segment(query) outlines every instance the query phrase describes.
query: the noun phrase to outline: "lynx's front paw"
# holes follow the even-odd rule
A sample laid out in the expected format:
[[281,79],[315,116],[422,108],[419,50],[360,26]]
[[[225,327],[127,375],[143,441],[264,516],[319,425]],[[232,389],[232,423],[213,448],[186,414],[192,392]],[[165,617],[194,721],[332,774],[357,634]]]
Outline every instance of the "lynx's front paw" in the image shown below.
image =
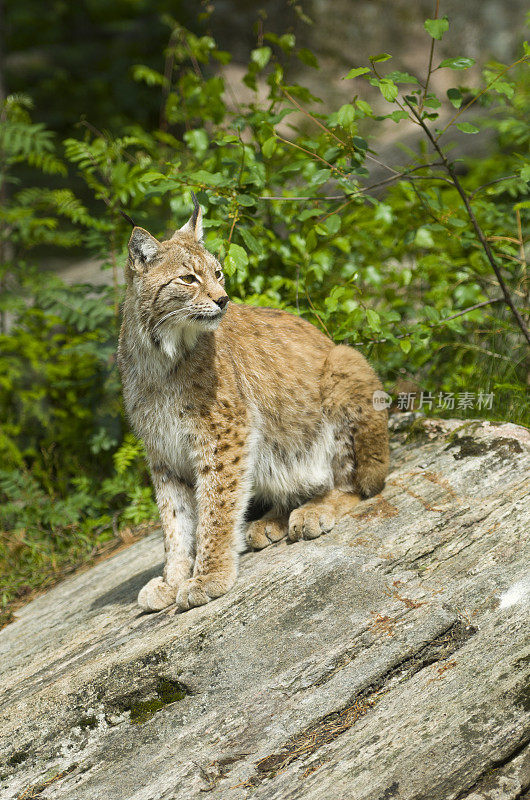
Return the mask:
[[211,573],[209,574],[196,576],[184,581],[179,588],[176,598],[176,601],[179,611],[185,611],[193,607],[203,605],[207,603],[212,599],[219,597],[226,593],[233,585],[235,581],[235,576],[227,576],[220,573]]
[[174,603],[177,592],[177,587],[173,587],[166,583],[162,577],[156,577],[149,581],[140,591],[138,597],[138,603],[145,611],[156,611],[161,610]]
[[261,519],[255,521],[250,524],[246,536],[246,540],[247,544],[250,548],[259,550],[283,539],[287,533],[287,519],[266,516]]

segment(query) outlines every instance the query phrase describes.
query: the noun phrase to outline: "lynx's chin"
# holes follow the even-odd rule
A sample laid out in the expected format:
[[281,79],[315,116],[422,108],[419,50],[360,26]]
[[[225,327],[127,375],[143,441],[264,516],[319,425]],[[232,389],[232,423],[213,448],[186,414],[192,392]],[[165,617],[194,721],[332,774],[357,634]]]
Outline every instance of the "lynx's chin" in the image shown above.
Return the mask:
[[[179,359],[191,351],[194,347],[201,333],[216,331],[225,314],[225,310],[221,310],[217,313],[197,314],[183,319],[177,315],[171,315],[160,321],[155,328],[156,332],[154,334],[161,351],[171,360]],[[161,325],[163,320],[165,324]]]

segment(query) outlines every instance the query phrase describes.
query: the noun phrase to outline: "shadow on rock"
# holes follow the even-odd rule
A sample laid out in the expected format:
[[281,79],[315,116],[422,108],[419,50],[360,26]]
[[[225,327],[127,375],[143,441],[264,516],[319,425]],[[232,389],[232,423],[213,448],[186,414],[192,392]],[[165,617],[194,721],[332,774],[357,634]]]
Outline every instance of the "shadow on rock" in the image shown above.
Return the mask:
[[140,589],[150,580],[155,577],[162,574],[163,568],[163,562],[134,576],[123,582],[106,593],[96,598],[91,607],[92,610],[104,607],[110,605],[124,605],[135,602]]

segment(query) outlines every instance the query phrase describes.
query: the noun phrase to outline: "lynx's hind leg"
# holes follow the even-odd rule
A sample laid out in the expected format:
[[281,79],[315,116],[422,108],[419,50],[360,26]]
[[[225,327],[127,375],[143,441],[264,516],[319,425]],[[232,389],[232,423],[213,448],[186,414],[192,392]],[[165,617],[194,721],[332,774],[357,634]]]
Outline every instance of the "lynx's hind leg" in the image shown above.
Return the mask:
[[334,484],[336,488],[368,498],[380,492],[384,487],[389,464],[388,419],[386,410],[375,410],[373,403],[373,392],[382,389],[379,379],[364,357],[354,349],[343,345],[333,347],[326,363],[321,385],[323,406],[326,414],[335,426],[336,451],[333,462]]
[[288,515],[271,508],[261,519],[251,522],[247,530],[246,537],[246,541],[248,546],[253,549],[262,549],[282,539],[287,535],[288,527]]
[[325,533],[329,532],[340,518],[351,511],[360,502],[360,497],[356,494],[344,492],[339,489],[334,489],[321,496],[311,500],[291,512],[289,519],[289,529],[288,536],[291,541],[297,541],[303,539],[314,539]]

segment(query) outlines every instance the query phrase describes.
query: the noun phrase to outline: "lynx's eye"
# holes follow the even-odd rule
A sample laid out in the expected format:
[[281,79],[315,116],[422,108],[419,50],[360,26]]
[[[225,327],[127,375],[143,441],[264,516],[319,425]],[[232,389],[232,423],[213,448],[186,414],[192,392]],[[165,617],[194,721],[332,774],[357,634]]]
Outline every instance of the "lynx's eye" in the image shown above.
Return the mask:
[[221,280],[223,276],[223,274],[222,270],[219,269],[215,271],[215,276],[217,280]]
[[197,277],[193,274],[189,274],[181,276],[178,279],[187,285],[191,285],[196,282],[197,282]]

